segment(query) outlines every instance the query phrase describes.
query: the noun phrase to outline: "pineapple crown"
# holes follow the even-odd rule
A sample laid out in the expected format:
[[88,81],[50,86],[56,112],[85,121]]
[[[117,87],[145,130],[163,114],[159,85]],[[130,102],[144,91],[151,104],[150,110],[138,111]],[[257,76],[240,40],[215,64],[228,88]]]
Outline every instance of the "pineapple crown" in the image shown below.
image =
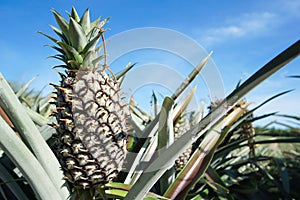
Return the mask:
[[59,28],[51,25],[51,27],[54,31],[59,37],[59,39],[54,38],[44,33],[38,32],[47,37],[54,42],[58,46],[48,45],[61,53],[50,57],[55,58],[64,62],[64,65],[54,66],[57,67],[61,67],[65,68],[69,70],[84,70],[91,69],[95,68],[105,55],[98,56],[102,46],[96,46],[101,38],[104,43],[104,37],[103,35],[104,31],[103,27],[107,21],[107,18],[101,21],[101,17],[92,22],[90,20],[89,8],[85,11],[81,18],[79,17],[77,12],[73,6],[72,8],[72,12],[68,13],[69,21],[62,17],[57,11],[53,9],[52,12],[53,13]]

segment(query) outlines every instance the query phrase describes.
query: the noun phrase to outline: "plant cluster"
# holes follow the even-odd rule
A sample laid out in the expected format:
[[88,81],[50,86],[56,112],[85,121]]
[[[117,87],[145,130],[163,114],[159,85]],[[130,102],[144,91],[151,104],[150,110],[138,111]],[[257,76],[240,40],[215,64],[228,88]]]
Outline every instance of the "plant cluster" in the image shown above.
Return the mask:
[[300,198],[297,184],[300,180],[299,129],[296,125],[280,124],[286,126],[284,130],[273,129],[268,126],[254,128],[252,122],[275,115],[295,121],[299,121],[299,117],[274,113],[268,113],[262,116],[254,116],[255,111],[270,101],[291,91],[286,91],[267,99],[255,108],[249,109],[249,103],[245,99],[245,95],[300,54],[300,40],[286,49],[255,73],[225,98],[211,103],[208,114],[203,116],[204,107],[189,114],[186,109],[194,95],[196,88],[191,89],[186,96],[182,95],[210,58],[211,54],[202,60],[170,97],[166,96],[160,106],[154,93],[152,98],[154,114],[149,114],[137,106],[133,98],[127,105],[122,100],[121,85],[126,74],[134,65],[129,65],[122,71],[114,74],[106,63],[106,50],[104,38],[106,19],[91,21],[88,9],[80,18],[74,7],[66,20],[57,11],[53,11],[58,27],[51,26],[59,38],[57,39],[41,32],[56,45],[51,45],[59,54],[52,56],[64,63],[56,67],[63,68],[65,72],[59,72],[61,79],[60,83],[54,85],[54,92],[46,97],[28,90],[30,83],[20,86],[7,82],[0,73],[0,138],[0,197],[7,199],[121,199],[129,200],[152,199],[294,199]]

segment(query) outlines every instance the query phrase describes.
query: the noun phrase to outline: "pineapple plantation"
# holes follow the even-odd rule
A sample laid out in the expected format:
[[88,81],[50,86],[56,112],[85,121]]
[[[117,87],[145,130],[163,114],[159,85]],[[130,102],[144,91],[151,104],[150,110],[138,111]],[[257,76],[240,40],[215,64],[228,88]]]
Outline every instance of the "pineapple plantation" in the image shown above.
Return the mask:
[[[105,37],[107,19],[99,18],[91,22],[88,8],[80,17],[74,7],[67,19],[54,10],[52,11],[58,26],[51,26],[57,37],[40,32],[55,45],[50,45],[58,54],[50,56],[63,62],[57,66],[60,83],[50,83],[53,87],[53,92],[44,98],[40,92],[28,91],[30,83],[20,86],[7,82],[0,73],[0,133],[0,198],[5,199],[123,199],[130,200],[161,199],[300,199],[300,194],[296,187],[300,180],[299,154],[300,144],[300,130],[296,126],[289,126],[283,130],[273,129],[268,126],[262,127],[254,127],[253,122],[273,115],[277,115],[295,122],[299,121],[299,116],[283,115],[268,113],[262,116],[254,115],[257,109],[283,95],[288,95],[288,91],[269,97],[257,107],[250,109],[245,97],[254,88],[299,55],[300,45],[299,41],[286,49],[255,73],[224,99],[212,102],[207,115],[202,115],[204,109],[188,113],[187,108],[195,94],[195,90],[188,91],[189,86],[209,60],[211,53],[190,73],[171,97],[166,96],[160,105],[154,93],[153,98],[154,115],[149,114],[138,106],[132,98],[130,102],[123,102],[122,81],[133,65],[126,66],[123,71],[114,73],[107,64],[107,57]],[[181,96],[187,90],[187,96]]]

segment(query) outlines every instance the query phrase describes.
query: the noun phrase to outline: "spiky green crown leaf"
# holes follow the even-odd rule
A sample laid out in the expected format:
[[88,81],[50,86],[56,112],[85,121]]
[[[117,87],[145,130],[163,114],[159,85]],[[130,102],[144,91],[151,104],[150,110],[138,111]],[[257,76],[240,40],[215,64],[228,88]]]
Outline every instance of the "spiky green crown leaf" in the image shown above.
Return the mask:
[[77,12],[73,6],[71,14],[69,12],[69,20],[62,17],[56,10],[52,10],[58,26],[59,28],[52,26],[51,27],[55,33],[60,37],[57,39],[46,34],[41,32],[39,32],[47,37],[51,40],[56,43],[57,47],[49,45],[60,53],[52,57],[63,61],[65,65],[61,65],[58,67],[63,67],[67,69],[76,70],[92,69],[96,67],[99,62],[103,57],[99,55],[101,48],[97,45],[104,31],[103,28],[107,20],[107,19],[102,20],[99,18],[92,22],[90,20],[89,8],[85,11],[81,18],[78,16]]

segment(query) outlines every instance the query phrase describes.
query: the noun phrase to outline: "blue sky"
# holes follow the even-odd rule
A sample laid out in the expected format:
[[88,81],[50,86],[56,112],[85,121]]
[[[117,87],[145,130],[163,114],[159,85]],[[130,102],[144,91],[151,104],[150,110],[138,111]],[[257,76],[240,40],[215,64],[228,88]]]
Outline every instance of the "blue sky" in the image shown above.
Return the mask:
[[[0,71],[6,79],[23,83],[29,81],[32,77],[37,76],[32,86],[39,89],[47,86],[49,82],[56,82],[59,78],[51,67],[60,62],[45,57],[55,54],[53,50],[42,45],[50,43],[46,38],[36,33],[38,30],[53,35],[49,25],[56,25],[50,10],[53,8],[64,14],[74,5],[81,15],[86,8],[90,8],[91,18],[95,20],[98,16],[111,17],[108,25],[110,29],[106,34],[107,39],[121,32],[137,28],[150,27],[158,27],[165,28],[179,32],[196,41],[208,52],[213,51],[212,59],[217,67],[224,84],[225,94],[230,93],[240,79],[244,80],[275,56],[300,38],[300,0],[272,0],[261,1],[257,0],[241,1],[219,1],[215,0],[207,1],[192,0],[188,1],[170,0],[134,1],[68,0],[33,0],[29,1],[13,0],[1,0],[0,5],[1,28],[0,35]],[[291,89],[296,89],[292,92],[264,107],[257,114],[276,111],[300,116],[300,108],[298,104],[300,97],[300,80],[285,78],[289,75],[300,75],[300,58],[297,58],[248,95],[247,99],[252,102],[254,106],[276,93]],[[183,68],[177,68],[178,73],[182,75],[186,74],[193,68],[185,62],[165,53],[145,51],[138,53],[124,56],[119,63],[121,67],[113,66],[113,71],[121,71],[123,62],[138,62],[137,67],[148,62],[160,63],[164,65],[173,66],[180,64]],[[198,98],[206,103],[217,97],[209,95],[201,77],[195,82],[199,85],[197,92]],[[158,87],[161,93],[167,93],[168,89]],[[149,85],[143,89],[152,90]]]

